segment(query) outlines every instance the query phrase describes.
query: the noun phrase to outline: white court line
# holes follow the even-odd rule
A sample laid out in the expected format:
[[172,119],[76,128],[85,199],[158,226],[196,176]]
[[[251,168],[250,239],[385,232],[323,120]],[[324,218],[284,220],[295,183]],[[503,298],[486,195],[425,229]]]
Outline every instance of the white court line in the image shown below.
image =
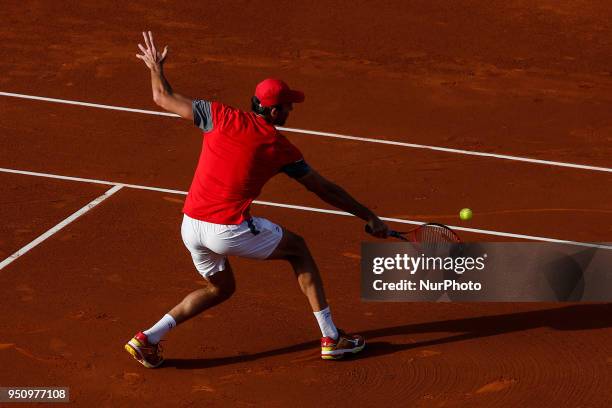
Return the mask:
[[36,100],[59,103],[72,105],[76,105],[90,107],[130,112],[173,117],[180,117],[179,115],[163,112],[146,110],[100,104],[91,103],[79,101],[52,98],[37,96],[4,92],[0,92],[0,96],[5,96],[25,99]]
[[[491,153],[434,146],[395,141],[391,140],[370,138],[338,134],[334,133],[282,127],[278,127],[279,130],[295,133],[314,135],[349,140],[390,145],[458,154],[491,158],[536,164],[585,170],[612,173],[612,168],[603,167],[572,163],[546,160],[535,159],[526,157]],[[5,92],[0,92],[0,96],[4,96],[43,101],[99,108],[163,116],[172,117],[179,117],[179,115],[164,112],[138,109],[76,101]]]
[[595,166],[571,163],[545,160],[536,159],[518,156],[491,153],[448,148],[436,146],[416,144],[389,140],[351,136],[333,133],[289,128],[278,127],[279,130],[290,132],[308,134],[334,138],[366,142],[399,146],[420,149],[474,156],[493,158],[505,160],[524,162],[558,167],[562,167],[612,173],[612,168],[601,167]]
[[[501,231],[487,230],[447,225],[454,230],[481,234],[530,240],[557,243],[586,247],[612,250],[612,246],[608,245],[589,243],[536,236],[503,232]],[[351,214],[343,211],[323,209],[303,206],[285,204],[263,201],[252,201],[255,203],[262,205],[272,206],[295,209],[316,212],[348,216],[354,216]],[[421,225],[425,222],[386,217],[379,217],[385,221],[406,224],[417,225]]]
[[[43,173],[12,169],[0,168],[0,172],[34,176],[40,177],[99,184],[112,185],[116,187],[125,187],[135,189],[147,190],[180,195],[186,195],[187,192],[178,190],[115,182]],[[471,228],[455,226],[449,226],[455,230],[480,234],[529,240],[565,244],[593,248],[612,250],[612,245],[607,245],[566,240],[498,231]],[[331,214],[346,216],[354,216],[346,212],[305,206],[254,200],[254,204],[306,211],[311,212]],[[416,225],[420,225],[424,222],[386,217],[381,217],[381,220],[398,223]]]
[[0,263],[0,270],[1,270],[38,245],[71,223],[75,220],[95,207],[124,187],[118,183],[101,196],[98,197],[62,221],[28,244],[11,255]]

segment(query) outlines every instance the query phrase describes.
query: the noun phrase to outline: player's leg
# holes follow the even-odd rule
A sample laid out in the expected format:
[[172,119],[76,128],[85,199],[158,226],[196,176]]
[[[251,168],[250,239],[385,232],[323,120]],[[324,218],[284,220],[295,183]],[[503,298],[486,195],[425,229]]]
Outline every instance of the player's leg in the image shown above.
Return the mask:
[[227,259],[225,262],[225,269],[214,274],[205,279],[205,286],[190,293],[177,305],[168,313],[175,321],[177,325],[230,298],[235,290],[235,281],[233,272]]
[[215,252],[202,245],[203,240],[207,240],[205,234],[214,235],[216,226],[205,225],[198,221],[184,216],[181,232],[184,243],[190,252],[195,266],[197,270],[205,280],[205,286],[190,293],[178,304],[149,329],[138,333],[125,345],[125,349],[137,360],[146,367],[151,368],[159,366],[163,361],[159,344],[160,340],[172,329],[177,325],[197,315],[203,311],[231,297],[235,290],[235,282],[233,272],[230,265],[225,256]]
[[257,259],[282,259],[288,261],[292,266],[301,289],[306,296],[319,323],[324,337],[338,338],[338,331],[332,321],[326,299],[322,280],[317,266],[303,238],[296,234],[286,230],[266,219],[258,217],[254,217],[233,228],[227,236],[222,238],[208,241],[209,248],[217,252],[231,255]]
[[137,360],[147,368],[154,368],[164,363],[159,342],[167,333],[177,325],[226,300],[235,292],[235,281],[230,264],[226,260],[225,269],[205,278],[205,286],[190,293],[178,304],[149,329],[138,333],[125,345],[125,349]]
[[205,286],[190,293],[177,305],[149,329],[138,333],[125,345],[125,349],[137,360],[147,368],[154,368],[164,363],[159,343],[163,336],[179,324],[228,299],[235,292],[235,283],[231,266],[226,261],[226,268],[205,279]]
[[[303,238],[296,234],[281,227],[266,219],[258,217],[253,217],[233,230],[228,239],[224,241],[224,246],[230,248],[227,254],[232,255],[258,259],[280,259],[287,260],[292,266],[301,289],[306,296],[314,312],[318,312],[328,308],[322,281],[318,268]],[[212,241],[210,248],[217,251],[221,248],[216,248],[217,242]],[[338,335],[334,326],[332,334]],[[232,245],[227,245],[230,240]]]
[[330,309],[327,303],[321,277],[318,268],[304,239],[300,236],[283,228],[283,236],[275,249],[267,259],[284,259],[290,263],[295,273],[301,289],[308,299],[322,333],[321,346],[321,358],[326,359],[340,359],[346,354],[352,354],[360,352],[365,347],[365,341],[363,337],[358,335],[348,335],[341,330],[337,329],[332,319]]
[[322,280],[317,266],[304,239],[300,236],[286,229],[283,229],[283,236],[278,245],[272,253],[267,259],[282,259],[287,261],[291,264],[299,284],[301,290],[308,299],[313,312],[317,312],[326,309],[328,306],[326,299]]

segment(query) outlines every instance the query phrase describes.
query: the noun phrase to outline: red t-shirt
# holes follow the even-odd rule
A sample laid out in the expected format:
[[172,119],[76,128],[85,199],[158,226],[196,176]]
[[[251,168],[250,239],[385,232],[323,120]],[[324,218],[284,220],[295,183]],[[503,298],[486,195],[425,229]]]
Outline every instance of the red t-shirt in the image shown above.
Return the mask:
[[253,200],[259,195],[264,184],[281,170],[283,166],[303,160],[301,152],[284,137],[276,128],[254,113],[245,112],[216,102],[194,101],[194,122],[204,130],[203,146],[193,180],[182,211],[192,218],[218,224],[239,224],[250,218],[249,208]]

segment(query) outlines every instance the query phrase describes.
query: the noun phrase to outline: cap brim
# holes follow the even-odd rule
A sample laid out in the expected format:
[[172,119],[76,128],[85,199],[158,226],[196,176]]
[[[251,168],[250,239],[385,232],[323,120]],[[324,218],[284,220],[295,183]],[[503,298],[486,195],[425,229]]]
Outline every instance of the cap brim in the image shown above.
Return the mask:
[[295,90],[290,90],[284,95],[285,97],[284,98],[287,103],[300,103],[304,102],[305,98],[305,96],[303,92]]

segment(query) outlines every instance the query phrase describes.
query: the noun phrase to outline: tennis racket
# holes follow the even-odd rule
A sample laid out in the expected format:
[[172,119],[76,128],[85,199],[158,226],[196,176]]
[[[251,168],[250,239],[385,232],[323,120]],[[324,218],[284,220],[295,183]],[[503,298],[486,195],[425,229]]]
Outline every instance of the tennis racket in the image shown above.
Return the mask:
[[[408,231],[402,232],[391,230],[388,231],[388,236],[405,241],[416,243],[461,243],[461,240],[455,232],[447,226],[437,223],[426,223]],[[367,233],[371,233],[372,231],[369,225],[366,225],[365,229]]]

